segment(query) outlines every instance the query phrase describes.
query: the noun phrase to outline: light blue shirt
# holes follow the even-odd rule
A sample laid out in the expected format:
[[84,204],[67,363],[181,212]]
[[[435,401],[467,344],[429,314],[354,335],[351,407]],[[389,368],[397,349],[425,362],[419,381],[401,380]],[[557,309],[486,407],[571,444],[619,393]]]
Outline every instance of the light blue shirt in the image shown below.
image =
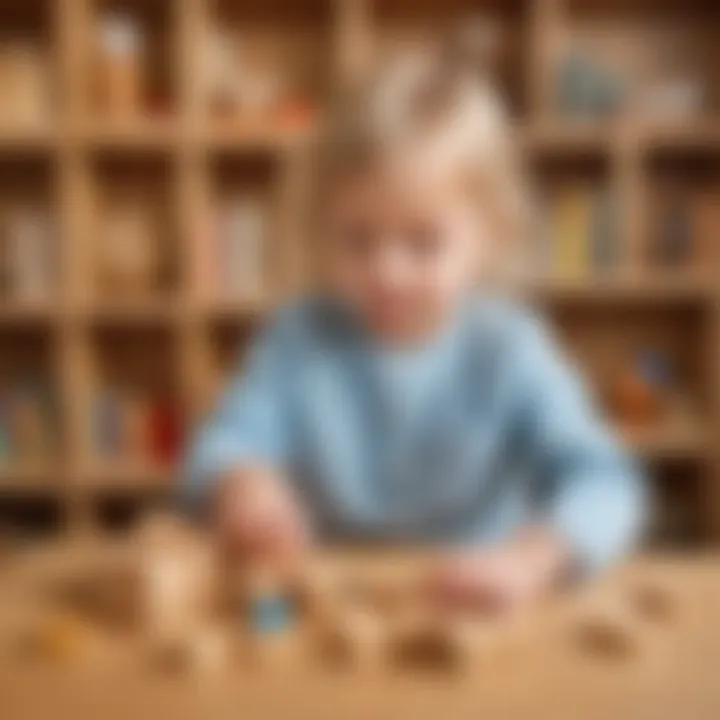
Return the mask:
[[263,463],[285,474],[295,485],[321,538],[485,544],[501,541],[526,523],[546,523],[567,539],[579,559],[589,567],[605,563],[627,551],[640,533],[645,507],[645,484],[634,466],[617,445],[585,391],[576,372],[560,354],[542,322],[529,311],[509,303],[480,296],[464,306],[430,344],[412,352],[379,349],[346,311],[329,301],[313,299],[281,311],[256,342],[244,369],[236,374],[214,413],[204,423],[191,444],[183,485],[185,498],[199,507],[221,472],[246,463]]

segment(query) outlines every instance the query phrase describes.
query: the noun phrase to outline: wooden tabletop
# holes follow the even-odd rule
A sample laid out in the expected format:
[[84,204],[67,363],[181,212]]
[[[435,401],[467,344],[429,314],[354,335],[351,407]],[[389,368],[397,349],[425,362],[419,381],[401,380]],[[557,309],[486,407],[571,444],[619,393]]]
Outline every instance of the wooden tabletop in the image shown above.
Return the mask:
[[720,558],[711,556],[684,558],[641,558],[619,568],[585,593],[584,599],[611,597],[614,589],[645,578],[660,579],[671,590],[675,608],[669,617],[645,622],[638,651],[623,659],[592,654],[577,643],[572,629],[578,598],[562,598],[543,609],[513,646],[495,653],[470,673],[453,674],[372,669],[361,672],[332,670],[306,658],[286,667],[262,671],[233,666],[214,676],[192,677],[163,672],[136,646],[114,637],[105,637],[92,658],[64,663],[39,662],[19,654],[14,638],[24,619],[48,609],[50,580],[80,566],[88,551],[55,548],[35,551],[6,563],[0,574],[0,719],[13,720],[64,718],[83,720],[183,718],[248,718],[398,718],[454,720],[458,718],[526,718],[556,720],[560,718],[653,720],[668,718],[717,720],[720,716]]

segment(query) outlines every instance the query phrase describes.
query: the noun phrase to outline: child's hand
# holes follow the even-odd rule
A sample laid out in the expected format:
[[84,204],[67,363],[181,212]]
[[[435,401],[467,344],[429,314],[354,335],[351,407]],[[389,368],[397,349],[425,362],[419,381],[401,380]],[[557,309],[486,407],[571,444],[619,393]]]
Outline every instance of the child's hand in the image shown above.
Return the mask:
[[567,548],[557,537],[541,531],[530,531],[502,547],[474,551],[447,559],[439,565],[430,580],[430,593],[444,607],[472,610],[495,614],[512,612],[550,589],[568,570],[570,557]]
[[287,558],[297,555],[307,543],[308,534],[305,519],[298,502],[287,483],[277,476],[261,468],[248,468],[228,474],[222,481],[216,498],[215,521],[221,544],[228,552],[249,555],[271,555],[276,558]]

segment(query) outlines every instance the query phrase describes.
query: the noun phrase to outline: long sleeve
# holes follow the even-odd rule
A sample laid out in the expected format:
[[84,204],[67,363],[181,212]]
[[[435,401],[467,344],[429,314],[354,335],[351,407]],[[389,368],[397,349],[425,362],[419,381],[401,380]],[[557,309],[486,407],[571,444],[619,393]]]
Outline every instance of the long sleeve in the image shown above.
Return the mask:
[[641,473],[619,447],[588,396],[578,375],[561,355],[541,323],[533,319],[522,321],[512,342],[511,379],[516,417],[521,429],[520,436],[530,454],[538,480],[546,522],[568,541],[582,568],[591,569],[611,561],[631,549],[643,528],[647,502],[647,490]]
[[277,468],[285,465],[289,452],[289,435],[287,411],[287,374],[284,369],[285,351],[285,340],[282,323],[276,322],[253,345],[243,369],[238,369],[225,390],[216,408],[203,423],[191,441],[181,480],[182,501],[194,506],[202,505],[214,480],[227,470],[248,463],[258,463]]

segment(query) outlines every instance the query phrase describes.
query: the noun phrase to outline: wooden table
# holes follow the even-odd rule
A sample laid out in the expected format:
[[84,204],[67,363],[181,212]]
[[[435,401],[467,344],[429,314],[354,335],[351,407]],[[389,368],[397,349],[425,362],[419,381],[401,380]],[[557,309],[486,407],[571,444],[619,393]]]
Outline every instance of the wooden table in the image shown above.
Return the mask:
[[143,653],[124,651],[122,644],[108,646],[91,662],[75,662],[60,666],[21,658],[10,639],[21,620],[49,602],[42,591],[47,579],[77,565],[87,550],[57,548],[31,552],[0,570],[0,719],[5,720],[63,719],[84,720],[187,718],[252,720],[266,718],[394,718],[454,720],[461,718],[532,718],[541,720],[610,718],[699,720],[720,718],[720,558],[710,556],[687,558],[642,558],[617,569],[592,591],[602,594],[615,586],[648,574],[658,575],[671,584],[678,605],[675,618],[655,622],[639,655],[628,659],[593,657],[571,640],[572,600],[558,601],[542,612],[525,638],[513,650],[494,656],[475,672],[465,675],[414,673],[343,673],[305,662],[289,668],[264,673],[234,667],[216,676],[197,678],[161,673]]

